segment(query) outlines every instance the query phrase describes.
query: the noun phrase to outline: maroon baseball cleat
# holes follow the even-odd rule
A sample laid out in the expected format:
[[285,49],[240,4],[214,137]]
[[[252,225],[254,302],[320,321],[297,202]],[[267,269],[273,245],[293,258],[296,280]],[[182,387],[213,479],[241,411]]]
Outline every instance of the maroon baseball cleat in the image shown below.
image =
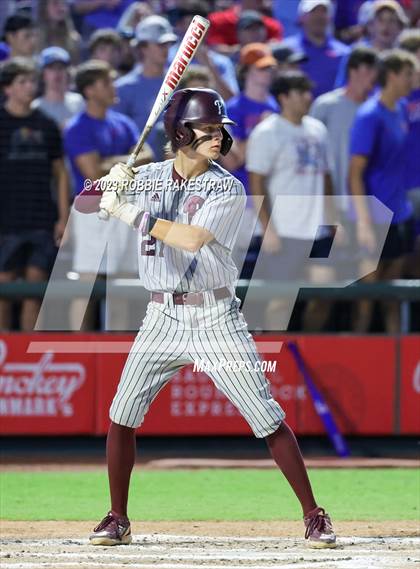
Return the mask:
[[305,534],[305,538],[308,539],[308,546],[311,548],[334,548],[337,546],[336,541],[336,537],[333,529],[331,520],[329,516],[323,508],[318,507],[303,518],[306,529]]
[[130,523],[127,517],[117,517],[110,511],[94,529],[92,534],[90,535],[89,540],[92,545],[96,545],[111,546],[124,544],[125,545],[130,544],[132,540]]

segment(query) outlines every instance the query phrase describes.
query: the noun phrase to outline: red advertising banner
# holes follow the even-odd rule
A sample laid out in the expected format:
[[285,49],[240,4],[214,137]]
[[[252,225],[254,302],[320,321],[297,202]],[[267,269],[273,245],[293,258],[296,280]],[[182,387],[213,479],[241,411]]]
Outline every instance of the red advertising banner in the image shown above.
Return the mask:
[[420,336],[408,336],[401,339],[400,355],[401,361],[401,384],[400,407],[400,424],[401,434],[407,434],[420,435]]
[[[265,335],[254,338],[266,366],[265,372],[271,383],[273,396],[286,411],[288,421],[298,434],[324,434],[324,429],[291,353],[282,341],[296,341],[315,384],[323,395],[343,434],[393,434],[396,422],[396,403],[400,400],[401,433],[408,434],[420,433],[418,411],[420,400],[420,336],[409,336],[401,339],[401,394],[397,393],[397,348],[399,340],[378,336],[291,336]],[[120,334],[0,334],[0,410],[1,430],[2,434],[105,434],[109,424],[108,413],[133,337]],[[234,407],[217,389],[204,372],[194,372],[191,365],[176,374],[154,401],[140,431],[147,435],[218,434],[251,434],[250,429]],[[34,353],[27,353],[32,340],[45,347]]]
[[[326,401],[341,432],[345,434],[385,435],[392,434],[394,426],[396,352],[396,343],[394,338],[353,336],[307,336],[298,338],[298,345],[314,382]],[[308,393],[305,388],[305,397],[298,399],[297,419],[298,433],[315,434],[323,433],[324,429]]]
[[[41,353],[27,353],[30,342],[42,338],[43,342],[71,341],[71,336],[64,334],[44,334],[40,335],[12,334],[2,334],[0,338],[0,417],[2,434],[90,434],[94,432],[95,420],[95,354],[59,354],[50,349]],[[77,334],[77,341],[83,341],[85,337]]]
[[[323,434],[324,429],[290,352],[282,341],[296,340],[314,381],[326,400],[343,434],[391,434],[394,426],[395,342],[392,338],[374,337],[339,337],[333,336],[281,337],[277,335],[254,337],[264,361],[276,365],[274,370],[265,372],[271,383],[272,394],[287,413],[287,421],[298,434]],[[141,429],[142,434],[225,434],[234,435],[251,433],[249,427],[232,404],[219,392],[205,373],[193,371],[191,365],[177,373],[154,401]],[[98,354],[98,400],[97,433],[106,433],[109,424],[108,411],[126,358],[125,354]],[[279,352],[264,353],[264,346],[282,346]]]

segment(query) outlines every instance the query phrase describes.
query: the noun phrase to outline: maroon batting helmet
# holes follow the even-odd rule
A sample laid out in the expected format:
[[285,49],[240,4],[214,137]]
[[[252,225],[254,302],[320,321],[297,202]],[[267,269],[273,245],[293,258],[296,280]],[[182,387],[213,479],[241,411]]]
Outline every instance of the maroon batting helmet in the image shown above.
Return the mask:
[[[194,139],[194,134],[190,126],[195,123],[222,124],[236,124],[227,115],[224,101],[218,93],[211,89],[197,89],[185,89],[175,92],[166,108],[164,118],[164,124],[166,132],[171,142],[173,151],[192,143]],[[226,129],[222,128],[223,137],[221,147],[221,154],[226,155],[229,151],[232,145],[232,138]]]

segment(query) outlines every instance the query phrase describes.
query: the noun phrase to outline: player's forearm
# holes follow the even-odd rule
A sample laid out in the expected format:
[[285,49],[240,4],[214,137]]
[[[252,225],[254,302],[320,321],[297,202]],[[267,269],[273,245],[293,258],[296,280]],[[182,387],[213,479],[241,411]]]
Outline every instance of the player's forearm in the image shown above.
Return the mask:
[[150,235],[170,246],[176,248],[191,252],[196,252],[210,240],[210,233],[200,227],[177,223],[162,219],[158,219],[150,232]]

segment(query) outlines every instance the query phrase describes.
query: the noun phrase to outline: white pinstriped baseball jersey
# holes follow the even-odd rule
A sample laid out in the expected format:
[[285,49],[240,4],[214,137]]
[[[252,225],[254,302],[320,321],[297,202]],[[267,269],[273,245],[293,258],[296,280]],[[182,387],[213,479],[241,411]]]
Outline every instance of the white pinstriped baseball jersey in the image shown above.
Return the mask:
[[[249,424],[257,437],[265,437],[277,430],[286,413],[272,397],[268,380],[256,364],[260,361],[256,346],[239,309],[240,302],[233,294],[238,272],[232,260],[231,255],[246,203],[246,197],[242,184],[216,163],[211,162],[208,171],[193,180],[194,185],[173,186],[173,159],[162,163],[152,164],[140,168],[136,175],[136,204],[156,217],[202,227],[211,232],[216,239],[193,254],[167,246],[148,235],[139,235],[139,263],[140,277],[146,289],[164,293],[162,303],[150,301],[146,316],[128,356],[110,411],[110,417],[113,422],[134,428],[141,424],[154,398],[178,370],[191,362],[204,363],[208,374],[218,388],[238,409]],[[178,305],[173,302],[172,292],[204,292],[205,303],[197,305]],[[218,300],[211,294],[213,289],[227,287],[232,295]],[[227,360],[238,365],[226,369],[218,364]]]
[[139,233],[139,271],[141,280],[146,289],[153,291],[183,292],[187,291],[198,292],[227,286],[233,288],[238,276],[237,269],[231,257],[231,251],[236,239],[246,202],[246,195],[242,184],[228,172],[212,161],[208,170],[189,182],[173,180],[173,160],[168,160],[162,163],[154,163],[141,167],[136,175],[137,190],[136,203],[141,210],[149,211],[156,217],[185,224],[197,225],[206,229],[215,236],[215,240],[203,247],[196,254],[166,246],[149,235],[144,236]]

